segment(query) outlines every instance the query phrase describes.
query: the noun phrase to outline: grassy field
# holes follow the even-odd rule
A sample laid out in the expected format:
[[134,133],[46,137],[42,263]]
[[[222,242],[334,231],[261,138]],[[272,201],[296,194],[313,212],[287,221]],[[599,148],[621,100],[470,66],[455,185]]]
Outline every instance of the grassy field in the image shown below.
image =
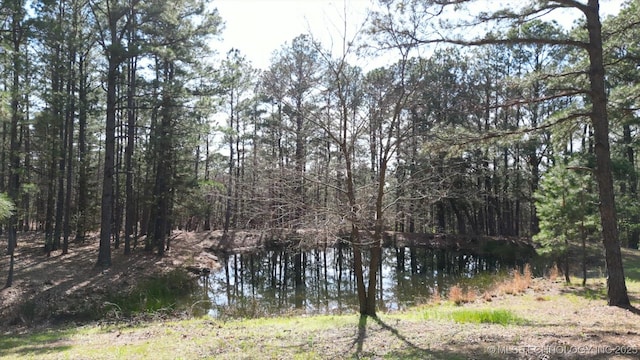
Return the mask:
[[[640,359],[640,315],[628,310],[606,306],[605,278],[590,279],[586,287],[581,286],[581,279],[575,278],[567,285],[559,279],[541,278],[529,279],[522,273],[494,285],[492,292],[467,296],[461,290],[461,302],[443,299],[402,312],[379,314],[378,318],[364,318],[354,314],[317,316],[295,316],[224,321],[208,318],[181,320],[160,320],[137,323],[99,324],[29,331],[25,333],[5,333],[0,340],[0,359],[191,359],[202,358],[225,359],[534,359],[542,358],[599,359]],[[628,289],[634,304],[638,306],[640,295],[640,251],[624,250]]]

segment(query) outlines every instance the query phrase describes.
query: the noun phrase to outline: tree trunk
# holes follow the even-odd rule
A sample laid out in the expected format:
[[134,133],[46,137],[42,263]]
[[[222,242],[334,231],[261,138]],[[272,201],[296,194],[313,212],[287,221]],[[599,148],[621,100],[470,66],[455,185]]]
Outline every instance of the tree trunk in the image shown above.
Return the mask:
[[[8,197],[16,205],[19,193],[20,149],[20,145],[18,139],[18,129],[20,121],[19,104],[21,96],[20,89],[20,82],[21,46],[23,34],[22,23],[23,11],[21,2],[16,4],[12,14],[12,35],[13,50],[12,59],[13,73],[11,89],[11,115],[10,134],[9,167]],[[17,224],[18,218],[15,212],[9,218],[8,227],[7,225],[8,245],[7,252],[10,258],[9,270],[5,287],[11,287],[13,282],[14,266],[15,258],[14,253],[17,246]]]
[[[26,182],[29,182],[31,178],[30,172],[31,166],[31,131],[28,126],[22,128],[24,135],[24,161],[23,159],[24,177]],[[31,199],[29,191],[24,191],[22,199],[22,209],[23,213],[22,222],[22,231],[29,231],[31,228],[31,210],[30,205]],[[27,120],[29,115],[27,110]]]
[[135,97],[136,72],[137,62],[135,56],[129,60],[127,103],[127,144],[125,150],[125,169],[126,175],[125,184],[126,208],[124,236],[124,254],[130,254],[131,250],[131,238],[134,234],[134,227],[136,212],[133,184],[133,156],[135,144],[135,130],[136,124]]
[[78,91],[79,109],[78,118],[78,177],[77,203],[77,217],[75,241],[83,243],[85,239],[85,235],[87,228],[88,206],[88,174],[87,147],[87,111],[88,107],[87,92],[87,76],[85,72],[85,56],[81,56],[78,62],[79,88]]
[[356,225],[352,223],[352,228],[350,238],[352,245],[354,256],[354,273],[356,280],[356,284],[359,306],[359,310],[360,314],[365,315],[367,314],[367,293],[365,287],[363,270],[362,265],[362,253],[358,229]]
[[229,231],[232,214],[235,211],[232,209],[233,203],[232,198],[233,194],[234,162],[234,143],[232,131],[234,126],[234,110],[235,112],[234,103],[234,85],[233,83],[230,92],[230,110],[229,129],[231,130],[229,134],[229,149],[228,176],[226,205],[223,229],[225,234]]
[[[625,149],[627,160],[631,166],[635,169],[635,152],[632,143],[633,141],[631,133],[631,128],[629,124],[625,124],[623,127],[623,139],[626,149]],[[627,246],[632,249],[637,249],[640,241],[640,231],[637,227],[633,227],[629,232]],[[628,177],[628,185],[630,197],[636,200],[637,196],[637,175],[635,171],[631,171]],[[640,223],[640,219],[635,212],[631,217],[631,223],[636,224]]]
[[[116,107],[117,103],[116,94],[116,83],[118,75],[119,61],[115,54],[111,54],[109,58],[107,78],[107,100],[105,134],[105,149],[103,169],[103,179],[101,209],[101,220],[99,250],[97,265],[106,268],[111,267],[111,251],[110,244],[112,232],[113,220],[113,204],[114,196],[113,192],[114,182],[115,133],[116,117]],[[115,38],[115,29],[113,32]]]
[[66,150],[65,152],[67,155],[65,159],[66,163],[66,184],[64,204],[63,237],[62,253],[67,255],[68,251],[69,239],[71,232],[71,213],[72,195],[73,173],[73,142],[75,103],[75,73],[74,69],[75,63],[75,50],[70,53],[70,78],[67,87],[68,89],[67,93],[69,100],[65,116]]
[[170,198],[171,162],[173,161],[172,150],[171,127],[173,107],[172,96],[171,91],[174,72],[173,65],[169,63],[164,65],[164,85],[163,89],[161,114],[159,128],[157,132],[158,139],[155,145],[157,157],[157,163],[155,183],[153,196],[155,200],[156,215],[154,221],[153,241],[159,256],[163,256],[167,242],[167,235],[169,231]]
[[[55,197],[54,195],[55,191],[56,169],[55,158],[51,157],[49,164],[49,172],[47,182],[47,196],[45,206],[45,222],[44,226],[45,236],[45,251],[49,255],[54,246],[54,232],[53,234],[54,226],[55,204]],[[57,150],[57,141],[51,141],[51,154],[54,154]]]
[[51,104],[53,120],[55,128],[58,132],[58,138],[53,138],[52,141],[58,144],[57,151],[52,152],[53,159],[52,163],[52,167],[57,167],[56,177],[57,185],[55,188],[57,193],[55,197],[55,216],[53,226],[53,231],[52,246],[48,250],[58,250],[61,246],[60,240],[62,232],[62,225],[64,206],[64,185],[66,149],[64,108],[65,100],[64,95],[64,85],[66,80],[65,75],[64,68],[61,64],[62,45],[58,44],[54,54],[54,58],[51,69],[52,90],[59,95],[54,97]]
[[612,306],[626,307],[630,306],[624,275],[621,252],[618,236],[617,222],[611,165],[609,138],[609,124],[607,110],[607,100],[605,86],[605,71],[603,63],[603,44],[598,0],[589,0],[587,5],[583,10],[586,16],[589,36],[589,45],[587,49],[591,66],[589,74],[592,104],[591,121],[593,126],[596,158],[596,169],[595,174],[599,187],[600,211],[603,239],[608,277],[607,281],[608,289],[608,304]]

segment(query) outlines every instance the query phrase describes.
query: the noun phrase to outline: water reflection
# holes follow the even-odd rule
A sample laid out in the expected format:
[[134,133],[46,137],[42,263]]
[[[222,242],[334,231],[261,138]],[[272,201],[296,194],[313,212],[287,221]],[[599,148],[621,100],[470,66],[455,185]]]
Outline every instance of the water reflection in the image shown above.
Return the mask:
[[[251,254],[232,254],[223,258],[223,268],[201,279],[202,290],[201,297],[209,300],[199,303],[208,305],[200,308],[200,312],[206,312],[215,317],[247,317],[271,315],[295,311],[307,313],[340,313],[357,309],[357,301],[353,263],[353,253],[349,247],[339,247],[313,250],[306,252],[295,252],[284,250],[263,252]],[[514,267],[515,263],[506,263],[490,256],[477,256],[472,254],[414,247],[410,248],[383,248],[383,260],[381,264],[378,288],[378,306],[380,310],[394,310],[426,301],[437,292],[445,293],[450,285],[459,281],[461,277],[470,277],[481,272],[491,272]]]

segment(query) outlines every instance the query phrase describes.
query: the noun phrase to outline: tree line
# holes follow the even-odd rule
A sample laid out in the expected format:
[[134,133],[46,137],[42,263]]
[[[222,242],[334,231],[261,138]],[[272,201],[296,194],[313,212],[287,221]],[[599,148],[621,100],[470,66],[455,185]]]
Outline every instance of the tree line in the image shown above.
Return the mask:
[[[3,71],[0,140],[0,189],[16,206],[5,228],[12,268],[19,231],[41,231],[43,247],[48,254],[88,240],[90,231],[100,231],[98,266],[110,267],[112,249],[128,253],[139,248],[162,255],[171,245],[170,230],[178,228],[194,231],[273,228],[345,230],[350,233],[362,314],[375,314],[375,290],[382,232],[386,230],[496,236],[532,237],[559,259],[566,258],[571,244],[604,240],[609,271],[620,271],[611,305],[628,305],[618,246],[639,247],[636,161],[638,106],[638,0],[625,2],[620,13],[601,21],[598,1],[560,0],[524,3],[521,7],[480,14],[472,6],[465,10],[474,18],[442,18],[452,5],[462,12],[471,1],[381,1],[372,8],[367,22],[354,34],[344,34],[342,52],[329,51],[310,34],[299,35],[275,50],[267,69],[256,69],[236,48],[217,58],[212,47],[225,25],[214,5],[200,0],[157,2],[137,0],[3,0],[1,13],[2,23],[0,65]],[[560,8],[571,9],[582,15],[571,29],[540,16]],[[367,56],[372,53],[392,54],[392,63],[372,69]],[[472,39],[460,30],[486,23],[498,24]],[[373,244],[360,235],[363,230],[373,233]]]

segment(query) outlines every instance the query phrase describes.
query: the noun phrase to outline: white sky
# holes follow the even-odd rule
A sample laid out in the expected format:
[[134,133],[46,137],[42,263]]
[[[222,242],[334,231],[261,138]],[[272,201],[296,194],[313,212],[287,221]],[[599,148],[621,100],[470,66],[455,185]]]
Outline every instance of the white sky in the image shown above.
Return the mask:
[[331,48],[331,43],[342,44],[340,38],[344,32],[344,15],[346,10],[348,27],[347,35],[353,35],[356,26],[362,24],[366,15],[366,10],[372,0],[213,0],[212,5],[217,8],[225,24],[222,35],[223,43],[216,47],[223,58],[230,48],[236,48],[252,62],[253,66],[265,70],[269,65],[272,53],[280,48],[286,42],[290,43],[297,35],[310,33],[327,48]]
[[[367,11],[373,0],[212,0],[212,5],[217,8],[226,26],[222,34],[222,42],[215,46],[222,58],[232,48],[238,49],[256,68],[265,69],[269,66],[272,53],[300,34],[311,33],[325,48],[335,50],[342,46],[341,38],[345,32],[343,27],[347,24],[346,38],[352,37],[356,30],[365,20]],[[600,0],[601,12],[603,16],[617,13],[623,0]],[[560,22],[570,27],[571,20],[558,13]],[[504,1],[487,0],[498,4]]]

